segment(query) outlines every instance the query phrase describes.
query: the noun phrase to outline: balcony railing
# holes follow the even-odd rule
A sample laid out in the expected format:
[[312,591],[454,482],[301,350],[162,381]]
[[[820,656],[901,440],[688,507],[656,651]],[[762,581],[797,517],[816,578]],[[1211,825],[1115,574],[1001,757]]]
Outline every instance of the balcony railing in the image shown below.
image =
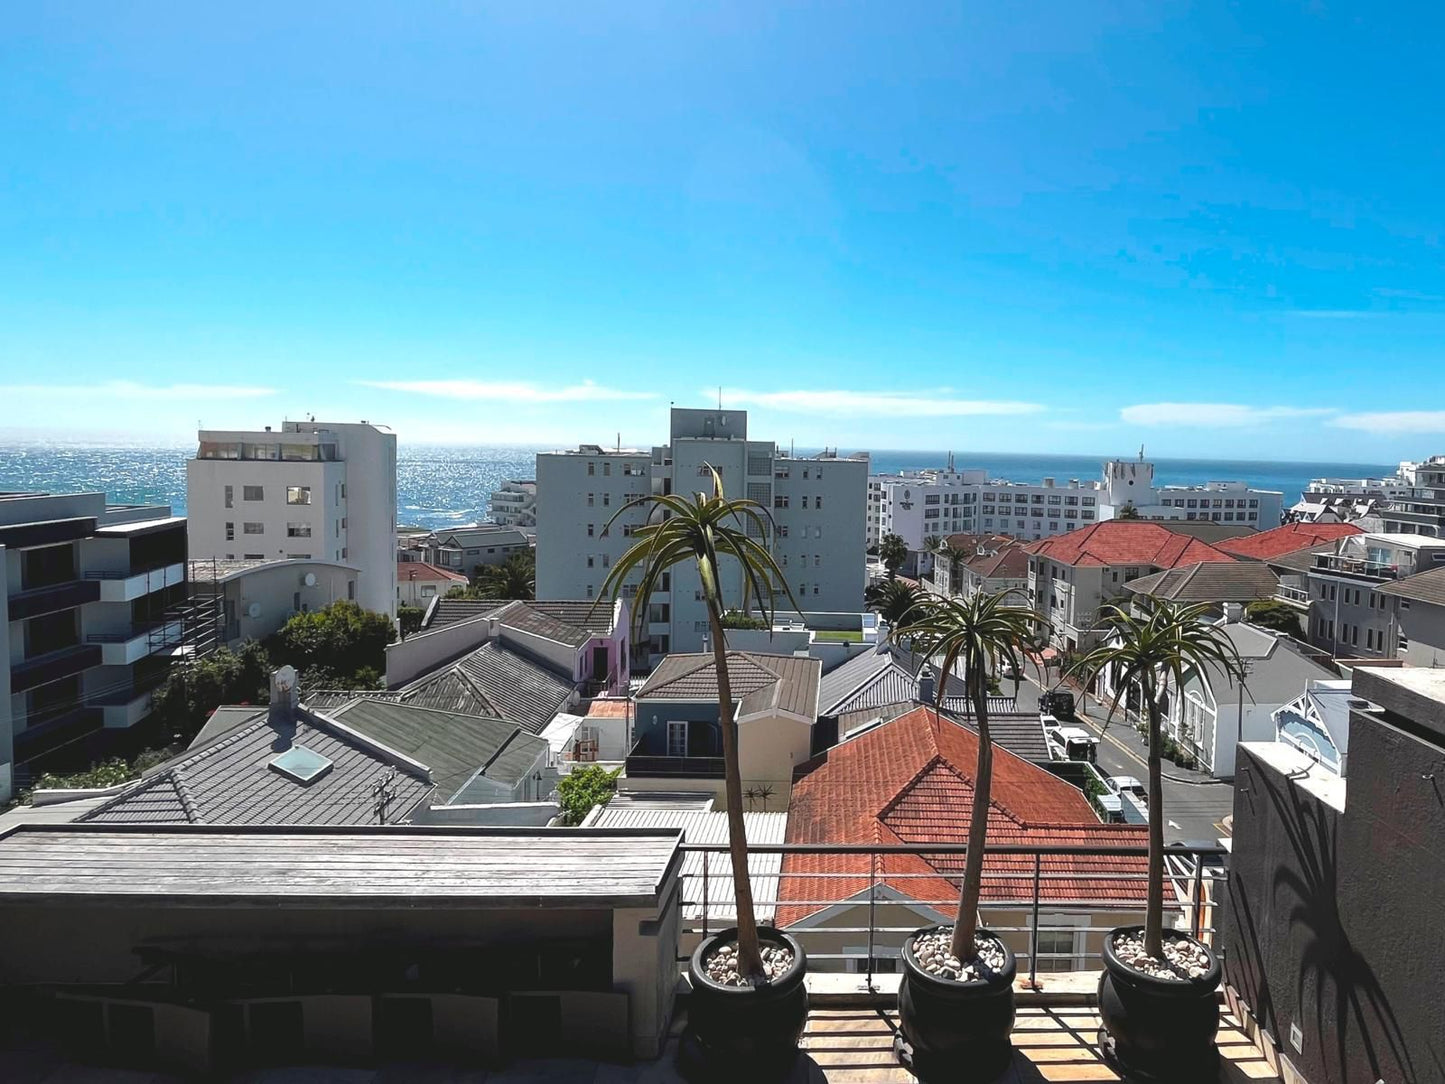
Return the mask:
[[643,754],[629,754],[625,760],[627,776],[631,778],[724,778],[724,762],[722,756],[659,756]]
[[[967,845],[749,845],[750,878],[758,921],[774,924],[782,907],[808,915],[782,926],[801,941],[813,970],[850,973],[865,977],[870,990],[876,973],[898,973],[902,942],[935,911],[939,922],[952,922],[958,905],[957,887]],[[1041,846],[999,845],[986,847],[986,856],[1006,859],[1007,869],[985,859],[981,913],[988,927],[1007,941],[1035,987],[1040,973],[1098,969],[1102,938],[1117,925],[1142,922],[1147,874],[1147,846]],[[1211,944],[1216,931],[1215,912],[1226,877],[1226,852],[1220,847],[1173,845],[1166,848],[1165,920]],[[699,939],[735,923],[732,873],[726,844],[684,844],[680,960]],[[783,870],[790,856],[833,856],[853,869],[815,873],[819,863],[809,862],[809,871]],[[947,871],[896,872],[898,858],[929,859]],[[1091,890],[1080,898],[1052,889],[1063,882],[1086,881]],[[1069,951],[1059,950],[1060,934],[1073,937]],[[1114,867],[1120,858],[1136,858],[1126,871]],[[906,925],[897,925],[900,909],[906,909]],[[1103,897],[1108,887],[1116,888],[1112,902]],[[940,894],[942,882],[953,887],[947,896]]]
[[98,584],[77,580],[72,580],[19,592],[8,598],[8,617],[13,621],[77,607],[100,598],[100,588]]
[[1285,602],[1308,606],[1311,601],[1310,593],[1305,589],[1287,586],[1282,584],[1277,587],[1275,594],[1276,599]]
[[1400,565],[1334,555],[1316,555],[1314,569],[1316,571],[1361,577],[1378,580],[1395,579],[1411,573],[1408,568],[1402,569]]
[[81,673],[85,670],[101,664],[102,648],[98,645],[74,645],[54,651],[34,656],[11,664],[11,692],[17,693],[63,678]]

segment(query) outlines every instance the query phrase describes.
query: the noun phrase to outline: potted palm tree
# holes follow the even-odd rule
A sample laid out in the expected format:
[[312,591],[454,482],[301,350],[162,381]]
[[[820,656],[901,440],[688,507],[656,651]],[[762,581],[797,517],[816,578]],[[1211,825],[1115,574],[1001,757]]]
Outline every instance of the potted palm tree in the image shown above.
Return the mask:
[[1208,604],[1182,605],[1146,596],[1144,614],[1136,616],[1118,605],[1101,609],[1101,622],[1109,631],[1105,642],[1077,659],[1068,670],[1088,682],[1107,670],[1114,675],[1115,689],[1108,712],[1110,719],[1128,690],[1135,689],[1148,724],[1148,873],[1144,927],[1117,928],[1105,936],[1099,994],[1103,1050],[1131,1077],[1163,1081],[1213,1078],[1218,1055],[1214,1044],[1220,1016],[1216,991],[1221,980],[1220,963],[1207,945],[1181,931],[1164,931],[1163,914],[1165,885],[1162,784],[1161,683],[1170,679],[1178,691],[1187,672],[1211,668],[1244,686],[1246,669],[1237,649],[1220,625],[1212,623]]
[[641,637],[649,600],[669,568],[690,563],[698,572],[707,613],[719,696],[719,720],[724,767],[726,808],[737,925],[701,941],[690,960],[689,973],[692,987],[687,1028],[678,1064],[688,1078],[723,1081],[783,1079],[792,1069],[807,1015],[806,957],[799,943],[786,933],[756,924],[748,871],[735,709],[729,680],[722,580],[726,561],[735,564],[742,581],[741,613],[750,611],[752,600],[771,629],[777,595],[784,595],[801,613],[776,561],[760,539],[769,537],[773,525],[770,512],[756,501],[727,498],[721,476],[709,465],[713,493],[696,492],[690,500],[676,494],[645,496],[624,504],[608,524],[630,509],[646,508],[649,522],[633,531],[634,543],[613,565],[599,597],[617,597],[628,577],[638,574],[634,610],[634,639]]
[[894,1046],[902,1062],[923,1080],[990,1080],[1004,1071],[1012,1056],[1010,1036],[1015,1016],[1015,956],[999,936],[977,925],[991,791],[993,752],[988,709],[989,674],[1006,662],[1017,683],[1025,648],[1034,643],[1039,617],[1032,609],[1008,603],[1006,595],[977,594],[967,600],[933,596],[921,602],[904,623],[917,651],[940,661],[934,707],[941,707],[949,676],[960,670],[979,734],[965,867],[954,925],[918,929],[905,941],[899,999],[900,1031]]

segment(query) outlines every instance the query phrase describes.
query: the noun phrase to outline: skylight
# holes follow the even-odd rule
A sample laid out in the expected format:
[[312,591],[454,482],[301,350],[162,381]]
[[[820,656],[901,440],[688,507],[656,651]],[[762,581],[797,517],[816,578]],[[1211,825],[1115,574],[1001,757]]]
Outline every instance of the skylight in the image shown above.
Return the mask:
[[269,761],[269,767],[298,782],[304,784],[312,782],[328,773],[334,766],[332,761],[318,753],[302,745],[293,745],[290,749]]

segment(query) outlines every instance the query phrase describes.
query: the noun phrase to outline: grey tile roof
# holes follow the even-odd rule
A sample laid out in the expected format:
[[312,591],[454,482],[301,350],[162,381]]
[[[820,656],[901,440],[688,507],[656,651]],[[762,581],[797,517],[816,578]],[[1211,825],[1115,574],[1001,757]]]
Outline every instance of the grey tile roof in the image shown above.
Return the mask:
[[593,637],[609,635],[613,629],[613,615],[615,604],[604,600],[593,610],[591,602],[546,601],[538,602],[524,601],[514,602],[498,616],[503,627],[538,636],[572,647],[580,647]]
[[1336,551],[1333,542],[1307,547],[1267,559],[1262,563],[1279,571],[1290,572],[1307,572],[1315,566],[1315,555],[1320,554],[1331,554]]
[[[819,715],[834,716],[887,704],[914,700],[917,690],[917,676],[927,660],[925,656],[905,651],[889,642],[874,650],[857,656],[830,671],[822,680],[819,697]],[[965,695],[963,681],[950,674],[946,691],[948,697]]]
[[216,708],[189,747],[196,748],[209,744],[225,733],[244,723],[249,722],[266,712],[268,708],[248,705],[236,706],[224,705]]
[[389,702],[401,702],[404,696],[400,690],[355,689],[357,690],[316,690],[306,691],[301,694],[301,699],[305,706],[313,711],[329,713],[359,699],[368,699]]
[[1273,597],[1278,587],[1278,576],[1261,562],[1242,561],[1233,563],[1209,562],[1175,568],[1139,578],[1125,584],[1125,590],[1134,594],[1150,594],[1158,597],[1181,602],[1246,602]]
[[431,617],[426,626],[428,630],[438,629],[458,622],[492,614],[512,604],[509,600],[448,599],[443,597],[437,600],[431,612]]
[[406,755],[430,768],[437,787],[435,798],[436,804],[448,804],[477,774],[512,787],[548,748],[546,741],[528,733],[513,721],[439,711],[410,704],[361,698],[331,713],[333,718],[379,742]]
[[1185,534],[1209,543],[1216,542],[1258,533],[1256,528],[1247,525],[1214,523],[1213,521],[1164,520],[1155,522],[1176,534]]
[[1432,569],[1413,575],[1376,589],[1382,594],[1394,596],[1435,605],[1445,606],[1445,567]]
[[[81,819],[89,822],[112,823],[130,822],[232,824],[367,824],[377,822],[371,786],[397,766],[388,820],[402,820],[433,788],[425,773],[387,756],[364,739],[302,709],[293,728],[277,728],[266,715],[222,735],[208,746],[196,747],[145,776],[143,781]],[[301,745],[332,762],[332,770],[309,783],[300,783],[269,766],[271,761],[293,745]]]
[[[773,708],[816,720],[822,663],[806,657],[764,655],[741,651],[729,651],[727,655],[730,689],[742,715]],[[672,700],[714,702],[718,699],[717,672],[713,655],[709,653],[669,655],[661,662],[636,695],[637,700]]]

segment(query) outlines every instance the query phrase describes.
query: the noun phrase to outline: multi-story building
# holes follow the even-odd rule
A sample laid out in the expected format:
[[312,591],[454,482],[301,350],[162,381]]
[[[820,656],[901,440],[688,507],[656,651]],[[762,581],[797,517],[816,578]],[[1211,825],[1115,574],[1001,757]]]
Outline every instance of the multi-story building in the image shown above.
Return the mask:
[[1029,544],[1028,597],[1031,605],[1049,625],[1054,643],[1070,651],[1090,649],[1102,634],[1095,621],[1101,605],[1126,598],[1125,585],[1134,580],[1169,569],[1212,562],[1230,562],[1235,559],[1206,542],[1154,522],[1117,520]]
[[419,542],[419,548],[422,560],[467,576],[475,575],[477,570],[483,566],[502,564],[514,555],[527,553],[532,548],[528,535],[519,528],[488,524],[439,529]]
[[537,486],[535,480],[510,480],[491,495],[489,505],[491,521],[499,525],[515,527],[530,531],[536,528],[536,500]]
[[[677,409],[672,410],[670,442],[647,451],[582,445],[578,449],[537,455],[537,596],[544,599],[584,599],[597,597],[614,561],[632,544],[632,532],[646,521],[644,508],[623,510],[630,499],[651,495],[711,490],[707,466],[718,469],[727,495],[751,498],[770,510],[775,530],[767,540],[803,612],[860,612],[864,590],[867,458],[831,455],[793,458],[772,442],[749,440],[745,411]],[[681,565],[665,577],[646,614],[646,653],[651,656],[702,650],[708,633],[707,616],[696,571]],[[724,561],[722,591],[728,606],[742,605],[744,593],[740,570]],[[630,599],[636,585],[626,585],[622,594]]]
[[1404,490],[1390,495],[1378,512],[1386,533],[1426,535],[1432,537],[1445,537],[1445,455],[1435,456],[1416,464],[1402,464],[1402,473],[1407,485]]
[[1306,634],[1311,643],[1336,657],[1393,659],[1408,651],[1408,642],[1400,634],[1399,607],[1409,603],[1396,592],[1384,592],[1384,588],[1431,569],[1445,567],[1445,540],[1419,534],[1364,533],[1338,538],[1330,551],[1314,553],[1306,579],[1308,602]]
[[899,534],[911,550],[924,549],[927,538],[962,532],[999,532],[1030,540],[1054,537],[1120,516],[1129,507],[1140,519],[1159,521],[1203,521],[1265,530],[1281,522],[1282,493],[1253,489],[1243,482],[1213,481],[1197,486],[1159,486],[1154,484],[1154,465],[1142,459],[1106,461],[1099,481],[1068,480],[1065,484],[1047,476],[1038,484],[987,479],[984,471],[947,469],[896,475],[874,475],[869,478],[868,545],[876,545],[885,533]]
[[[1286,511],[1286,519],[1298,522],[1354,522],[1367,517],[1380,518],[1387,507],[1395,506],[1400,515],[1393,517],[1393,525],[1382,520],[1379,529],[1400,533],[1438,533],[1418,530],[1422,522],[1415,516],[1425,516],[1424,525],[1438,527],[1445,508],[1438,505],[1432,492],[1415,492],[1441,485],[1439,476],[1445,469],[1445,456],[1436,456],[1422,462],[1402,461],[1394,475],[1381,478],[1322,477],[1310,480],[1298,501]],[[1422,471],[1434,480],[1422,479]]]
[[171,614],[186,592],[186,523],[164,506],[106,506],[104,494],[0,493],[0,661],[0,798],[48,767],[83,767],[104,745],[102,730],[128,728],[149,715],[149,694],[164,676],[172,650],[182,641],[181,621]]
[[356,601],[368,610],[394,615],[396,600],[396,436],[387,427],[366,423],[329,423],[285,421],[280,431],[200,431],[198,449],[187,470],[188,532],[191,557],[236,560],[316,559],[346,563],[359,569]]
[[1399,652],[1407,665],[1430,668],[1445,668],[1445,563],[1380,588],[1380,593],[1396,599],[1396,612],[1401,631]]

